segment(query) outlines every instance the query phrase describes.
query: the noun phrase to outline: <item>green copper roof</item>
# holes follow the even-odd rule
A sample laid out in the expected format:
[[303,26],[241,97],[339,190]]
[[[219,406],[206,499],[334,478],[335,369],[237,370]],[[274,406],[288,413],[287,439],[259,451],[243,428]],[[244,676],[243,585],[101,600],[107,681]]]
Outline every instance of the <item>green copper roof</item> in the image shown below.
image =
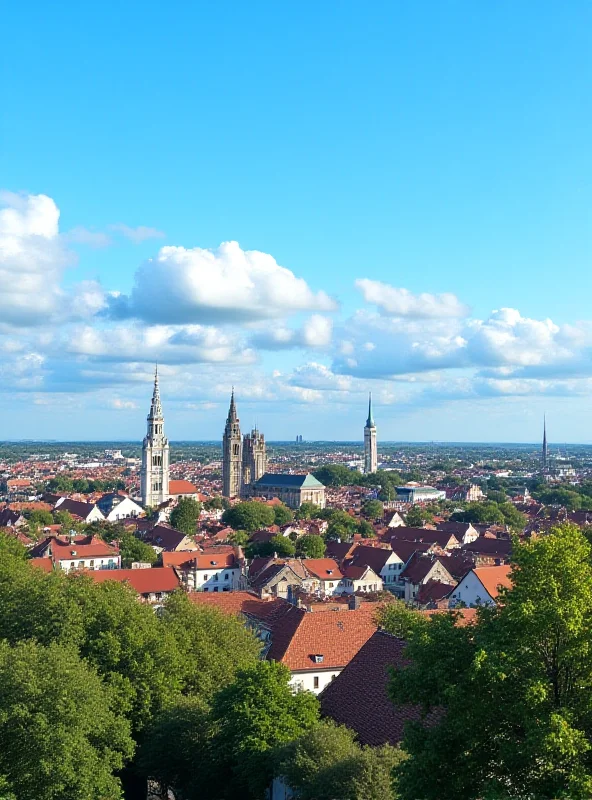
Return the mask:
[[310,473],[297,475],[287,474],[280,474],[266,473],[254,484],[259,487],[277,487],[286,488],[321,487],[325,486],[320,482]]

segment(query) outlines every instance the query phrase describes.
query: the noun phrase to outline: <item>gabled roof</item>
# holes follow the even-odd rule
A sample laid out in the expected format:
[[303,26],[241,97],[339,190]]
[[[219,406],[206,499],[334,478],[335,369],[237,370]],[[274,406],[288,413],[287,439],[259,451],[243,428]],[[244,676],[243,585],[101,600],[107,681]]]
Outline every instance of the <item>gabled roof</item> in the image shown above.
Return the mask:
[[[446,572],[445,562],[445,557],[439,558],[435,558],[422,554],[416,553],[409,561],[400,575],[400,579],[407,579],[413,584],[418,584],[424,580],[430,573],[436,563],[440,563]],[[454,584],[454,580],[448,572],[451,585]]]
[[401,540],[391,540],[391,549],[399,558],[403,563],[407,563],[415,552],[426,552],[430,549],[431,545],[425,542],[412,542]]
[[144,533],[143,539],[146,543],[160,547],[168,551],[174,551],[188,538],[186,534],[173,528],[167,527],[163,525],[157,524],[149,530]]
[[379,746],[387,743],[398,745],[403,738],[404,726],[408,721],[420,719],[420,707],[404,704],[395,705],[389,698],[388,687],[391,667],[399,668],[405,665],[405,641],[382,631],[376,631],[363,645],[340,674],[323,690],[319,697],[322,715],[331,718],[355,731],[361,745]]
[[467,552],[488,555],[497,555],[508,556],[511,551],[511,539],[494,539],[482,536],[473,541],[462,546],[462,550]]
[[355,566],[368,566],[372,568],[375,573],[379,574],[388,560],[392,555],[393,551],[389,548],[381,548],[363,545],[359,545],[354,552],[350,563]]
[[94,510],[98,511],[101,516],[103,516],[98,507],[92,504],[68,498],[64,498],[60,502],[56,504],[55,511],[67,511],[72,515],[78,517],[85,521]]
[[233,568],[238,566],[235,554],[233,548],[225,548],[218,552],[211,551],[207,552],[202,552],[197,550],[191,551],[163,552],[162,557],[163,566],[171,567],[176,566],[182,569],[214,570],[228,568]]
[[297,475],[277,473],[266,473],[258,480],[255,485],[262,488],[268,487],[295,488],[303,488],[301,487],[314,488],[323,487],[323,483],[319,482],[311,473]]
[[[308,612],[293,606],[293,611],[286,615],[272,627],[272,643],[267,655],[268,659],[286,664],[291,671],[316,671],[328,669],[341,669],[348,663],[376,630],[373,608],[322,613]],[[315,656],[322,656],[322,662],[315,661]]]
[[169,480],[169,494],[173,495],[186,494],[199,494],[198,489],[190,482],[186,480]]
[[160,568],[105,570],[91,571],[87,573],[95,582],[102,583],[109,580],[128,583],[139,594],[145,594],[171,592],[180,587],[180,581],[173,568],[169,567]]
[[13,526],[22,516],[19,511],[14,511],[8,508],[3,508],[5,509],[0,510],[0,527],[6,527]]
[[473,572],[487,591],[491,598],[495,600],[499,593],[499,589],[502,587],[510,589],[513,586],[510,578],[512,567],[508,565],[503,566],[497,566],[481,567],[473,569]]
[[49,554],[53,561],[67,561],[75,559],[115,557],[119,555],[118,550],[98,537],[90,536],[76,536],[71,540],[54,537],[49,537],[35,545],[31,551],[32,558]]
[[426,528],[416,528],[403,526],[389,529],[389,537],[391,541],[396,540],[415,541],[426,542],[437,545],[444,549],[449,546],[457,546],[459,543],[454,534],[447,531],[437,530]]
[[372,580],[376,579],[381,580],[380,575],[368,565],[363,565],[359,566],[353,565],[348,565],[343,571],[343,576],[351,580],[363,580],[367,575],[367,579]]
[[327,558],[320,558],[318,559],[304,559],[302,563],[306,569],[312,576],[322,580],[340,580],[342,575],[338,565],[335,560]]

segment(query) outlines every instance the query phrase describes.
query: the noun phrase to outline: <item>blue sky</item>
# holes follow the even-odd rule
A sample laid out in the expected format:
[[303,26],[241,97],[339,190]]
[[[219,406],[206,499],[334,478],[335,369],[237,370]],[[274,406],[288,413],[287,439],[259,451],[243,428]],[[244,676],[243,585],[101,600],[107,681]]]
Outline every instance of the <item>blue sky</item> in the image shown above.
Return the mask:
[[592,315],[589,308],[592,250],[592,5],[522,2],[194,3],[9,4],[4,17],[10,36],[0,52],[0,184],[4,210],[0,212],[0,371],[0,438],[141,438],[153,363],[158,357],[170,437],[216,439],[223,428],[229,387],[235,384],[243,426],[257,422],[270,438],[361,438],[367,390],[373,390],[380,437],[391,440],[536,441],[546,409],[551,440],[592,442],[589,408],[592,385]]

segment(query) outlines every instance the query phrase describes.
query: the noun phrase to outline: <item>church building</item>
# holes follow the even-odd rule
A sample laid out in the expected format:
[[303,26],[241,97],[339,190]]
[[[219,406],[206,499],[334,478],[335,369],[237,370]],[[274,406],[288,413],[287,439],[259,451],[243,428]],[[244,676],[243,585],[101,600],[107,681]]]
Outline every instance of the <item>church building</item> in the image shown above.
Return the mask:
[[150,411],[147,420],[147,434],[143,441],[141,475],[141,497],[143,506],[155,507],[166,501],[169,497],[169,443],[164,434],[164,419],[159,390],[158,369],[156,368],[155,372],[153,393]]
[[267,464],[266,445],[264,436],[256,427],[249,433],[242,436],[234,396],[233,389],[223,437],[223,495],[228,498],[243,497],[250,497],[252,485],[265,474]]

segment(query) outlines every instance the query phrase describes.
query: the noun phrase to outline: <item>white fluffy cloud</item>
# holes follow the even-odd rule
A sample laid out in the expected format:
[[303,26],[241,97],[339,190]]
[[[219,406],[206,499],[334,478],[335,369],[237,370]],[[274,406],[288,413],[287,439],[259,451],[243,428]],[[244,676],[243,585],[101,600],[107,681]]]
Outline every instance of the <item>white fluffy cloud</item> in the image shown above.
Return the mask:
[[86,325],[74,327],[69,335],[66,347],[71,354],[97,360],[117,362],[142,362],[153,363],[157,361],[173,364],[214,363],[251,363],[256,359],[253,351],[243,346],[238,337],[211,326],[190,325],[181,327],[161,325],[146,327],[136,324],[129,325],[121,324],[108,328]]
[[430,318],[463,317],[468,315],[468,308],[462,304],[454,294],[446,293],[437,295],[426,293],[415,295],[405,288],[398,288],[382,282],[368,279],[358,279],[355,286],[360,290],[366,302],[375,305],[382,314],[395,317]]
[[331,343],[332,337],[333,323],[331,319],[322,315],[316,314],[308,318],[298,330],[282,325],[267,325],[257,332],[253,334],[250,341],[253,347],[265,350],[280,350],[297,348],[326,349]]
[[137,317],[151,323],[159,322],[175,324],[221,322],[237,323],[278,317],[304,310],[327,311],[336,310],[336,303],[324,292],[313,292],[304,280],[288,269],[279,265],[272,256],[262,252],[242,250],[237,242],[225,242],[214,250],[199,248],[163,247],[155,258],[144,262],[136,272],[134,289],[129,297],[121,296],[113,298],[113,315]]

